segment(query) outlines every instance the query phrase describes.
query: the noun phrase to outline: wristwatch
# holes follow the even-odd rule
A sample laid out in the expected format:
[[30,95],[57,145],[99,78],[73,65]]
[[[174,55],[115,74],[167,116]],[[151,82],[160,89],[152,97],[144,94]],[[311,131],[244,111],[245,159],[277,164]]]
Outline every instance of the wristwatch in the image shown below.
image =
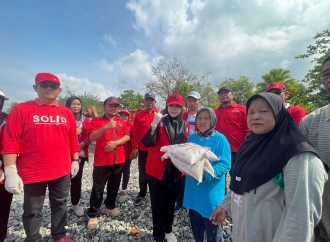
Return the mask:
[[73,161],[77,161],[79,164],[81,161],[81,159],[73,159]]

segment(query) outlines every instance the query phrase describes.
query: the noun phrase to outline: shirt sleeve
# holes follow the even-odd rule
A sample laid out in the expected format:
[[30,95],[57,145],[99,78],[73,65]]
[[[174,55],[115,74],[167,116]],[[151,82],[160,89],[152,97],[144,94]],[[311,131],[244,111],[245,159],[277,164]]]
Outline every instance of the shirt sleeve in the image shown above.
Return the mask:
[[300,124],[300,128],[299,126],[301,132],[304,136],[308,138],[309,128],[311,124],[312,120],[312,116],[311,115],[307,115],[307,116],[303,118]]
[[132,149],[138,149],[138,143],[139,139],[138,141],[139,129],[139,114],[138,112],[134,119],[134,123],[132,128],[131,131],[131,137],[130,141],[132,146]]
[[90,122],[88,118],[85,118],[83,122],[83,126],[81,136],[81,142],[85,142],[86,146],[87,145],[91,142],[90,141],[88,134],[90,133]]
[[70,124],[69,136],[70,148],[70,153],[73,154],[76,152],[78,152],[80,149],[77,132],[76,128],[76,124],[74,116],[72,112],[69,112]]
[[285,208],[273,241],[312,241],[314,234],[314,229],[320,220],[322,211],[322,196],[324,188],[324,185],[328,178],[327,174],[322,163],[315,154],[306,152],[297,155],[290,159],[290,160],[283,170],[284,178]]
[[227,211],[227,213],[231,214],[231,200],[232,192],[228,187],[227,192],[227,193],[225,197],[222,201],[220,205],[223,209]]

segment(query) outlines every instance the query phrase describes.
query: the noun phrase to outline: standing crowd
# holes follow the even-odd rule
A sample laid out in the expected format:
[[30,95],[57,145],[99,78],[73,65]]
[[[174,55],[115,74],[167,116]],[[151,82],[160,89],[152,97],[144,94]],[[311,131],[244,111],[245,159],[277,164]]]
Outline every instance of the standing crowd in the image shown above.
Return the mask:
[[[218,90],[219,107],[214,110],[202,105],[202,98],[198,92],[192,91],[185,98],[178,94],[171,94],[167,97],[165,109],[161,112],[157,108],[155,95],[147,92],[144,97],[145,109],[137,113],[132,123],[129,110],[120,109],[120,104],[116,97],[110,97],[103,101],[104,116],[89,118],[82,114],[82,101],[76,96],[68,98],[64,107],[56,101],[62,90],[59,78],[51,73],[37,73],[33,87],[38,97],[34,100],[14,105],[9,116],[1,110],[8,97],[0,90],[0,233],[0,242],[5,240],[10,209],[13,194],[24,192],[23,223],[27,242],[41,241],[40,227],[42,220],[42,209],[48,187],[51,212],[51,229],[52,241],[67,242],[73,241],[66,236],[67,212],[67,198],[70,192],[72,209],[77,216],[89,215],[88,229],[93,230],[99,228],[98,217],[102,214],[117,217],[121,212],[116,206],[116,199],[127,195],[131,161],[137,158],[139,174],[139,192],[133,203],[138,207],[150,190],[154,242],[174,242],[178,240],[172,230],[174,217],[184,208],[189,210],[191,228],[196,242],[223,242],[223,223],[228,213],[233,217],[233,242],[291,241],[330,241],[330,187],[328,179],[330,160],[330,104],[307,115],[303,107],[293,106],[285,102],[288,93],[284,84],[275,82],[268,85],[265,92],[251,96],[245,106],[234,103],[234,91],[225,85]],[[211,150],[219,159],[210,162],[214,171],[214,177],[204,171],[202,183],[183,173],[169,159],[163,159],[164,152],[160,151],[161,147],[191,142]],[[93,180],[89,206],[86,210],[79,204],[84,165],[88,160],[88,147],[91,141],[96,141],[94,156]],[[322,64],[322,84],[330,95],[330,55]],[[226,187],[227,172],[231,175],[230,186]]]

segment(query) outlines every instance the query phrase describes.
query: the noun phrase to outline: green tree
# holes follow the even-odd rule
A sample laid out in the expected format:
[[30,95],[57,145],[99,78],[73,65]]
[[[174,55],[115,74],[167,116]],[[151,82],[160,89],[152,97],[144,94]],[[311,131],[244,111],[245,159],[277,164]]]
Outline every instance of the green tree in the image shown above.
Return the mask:
[[9,106],[10,107],[6,109],[5,112],[9,114],[13,107],[17,104],[19,103],[15,102],[10,102]]
[[76,94],[73,90],[70,90],[67,86],[66,88],[66,92],[65,96],[62,96],[62,95],[58,97],[58,101],[60,104],[65,105],[67,99],[72,96],[76,96],[81,99],[82,105],[82,110],[83,112],[87,112],[87,107],[90,106],[94,106],[99,115],[103,114],[103,102],[99,96],[94,94],[85,92],[84,94],[80,95]]
[[133,90],[126,90],[122,93],[121,93],[117,100],[121,103],[123,108],[134,110],[141,108],[140,104],[144,101],[144,97],[140,94],[139,93],[135,94]]
[[327,105],[330,101],[330,97],[324,88],[321,82],[321,71],[322,63],[326,57],[330,55],[330,31],[327,29],[317,34],[312,38],[315,39],[315,44],[307,46],[307,53],[296,56],[295,58],[299,59],[303,59],[313,57],[312,61],[310,62],[315,63],[314,67],[308,71],[303,81],[305,83],[307,83],[308,94],[310,103],[316,107],[321,107]]
[[280,82],[284,84],[287,88],[294,84],[295,82],[295,80],[291,77],[290,72],[289,70],[285,70],[281,68],[277,69],[273,69],[271,70],[267,73],[261,76],[261,77],[263,81],[260,82],[256,84],[256,93],[259,93],[264,92],[267,86],[268,85],[273,82]]
[[245,105],[248,99],[254,94],[254,90],[255,84],[249,81],[250,78],[245,76],[241,76],[236,80],[232,78],[225,78],[225,80],[216,87],[219,89],[223,86],[227,86],[231,87],[235,96],[234,99],[236,103],[243,105]]

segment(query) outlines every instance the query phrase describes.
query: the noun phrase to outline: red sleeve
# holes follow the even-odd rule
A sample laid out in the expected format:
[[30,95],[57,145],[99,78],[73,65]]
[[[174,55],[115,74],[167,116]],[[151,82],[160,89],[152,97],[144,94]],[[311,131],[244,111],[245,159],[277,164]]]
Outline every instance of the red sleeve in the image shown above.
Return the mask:
[[125,122],[122,120],[124,132],[124,135],[126,135],[130,136],[130,130],[126,123],[127,122]]
[[138,143],[139,139],[138,141],[139,129],[139,119],[140,113],[137,113],[135,119],[134,117],[134,122],[131,132],[131,136],[130,140],[132,148],[133,149],[138,149]]
[[69,134],[70,146],[70,153],[73,154],[80,151],[80,148],[78,138],[76,127],[76,124],[74,116],[72,112],[71,111],[69,115],[70,121],[69,120],[70,126]]
[[245,133],[248,133],[252,131],[248,128],[246,114],[246,107],[244,106],[242,106],[241,111],[242,111],[244,116],[243,117],[243,129]]
[[90,131],[90,122],[88,118],[85,118],[82,125],[81,140],[79,141],[87,143],[86,144],[87,146],[90,142],[90,140],[88,135]]

